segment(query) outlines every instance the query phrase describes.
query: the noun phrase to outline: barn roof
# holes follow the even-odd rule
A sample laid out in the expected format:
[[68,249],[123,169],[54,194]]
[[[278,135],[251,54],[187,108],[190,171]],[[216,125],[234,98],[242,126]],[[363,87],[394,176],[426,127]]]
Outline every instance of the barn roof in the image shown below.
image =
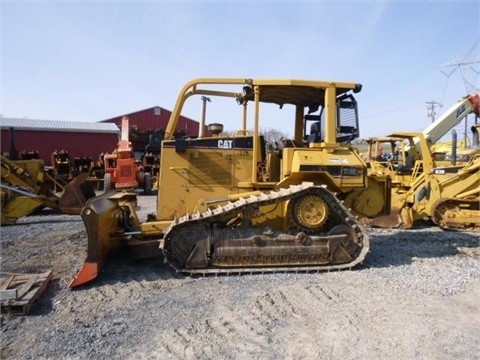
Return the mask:
[[128,116],[127,117],[147,112],[153,112],[153,113],[158,116],[162,114],[161,113],[166,111],[168,113],[168,117],[171,112],[170,111],[160,107],[161,106],[155,106],[147,108],[140,110],[139,110],[121,115],[120,115],[110,118],[103,120],[100,121],[102,122],[106,122],[120,119],[124,116]]
[[32,119],[12,118],[2,118],[0,120],[1,129],[3,130],[13,128],[17,130],[52,131],[53,132],[77,132],[100,133],[118,133],[121,131],[115,123],[93,122],[75,122],[69,121],[47,120]]

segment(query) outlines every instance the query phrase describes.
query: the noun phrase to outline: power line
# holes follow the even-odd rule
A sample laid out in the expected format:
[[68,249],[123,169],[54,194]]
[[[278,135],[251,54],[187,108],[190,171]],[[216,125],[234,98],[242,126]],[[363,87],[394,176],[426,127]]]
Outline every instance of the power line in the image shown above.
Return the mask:
[[[480,89],[476,84],[478,83],[478,78],[480,71],[476,65],[476,64],[480,64],[480,58],[469,58],[471,54],[478,46],[480,42],[480,38],[477,39],[465,56],[461,59],[450,61],[443,64],[439,65],[440,71],[448,78],[458,69],[460,72],[464,82],[466,89],[467,93],[478,92]],[[450,72],[446,72],[440,68],[448,68],[446,67],[453,68]],[[475,79],[470,80],[471,76]]]

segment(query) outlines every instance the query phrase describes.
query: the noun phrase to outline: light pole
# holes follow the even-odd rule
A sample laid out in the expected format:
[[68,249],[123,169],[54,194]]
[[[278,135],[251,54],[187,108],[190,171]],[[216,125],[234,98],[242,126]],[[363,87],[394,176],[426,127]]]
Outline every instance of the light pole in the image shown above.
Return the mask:
[[210,98],[205,96],[201,96],[202,103],[201,116],[201,120],[198,137],[201,138],[204,136],[204,132],[206,113],[206,101],[211,102],[211,100]]

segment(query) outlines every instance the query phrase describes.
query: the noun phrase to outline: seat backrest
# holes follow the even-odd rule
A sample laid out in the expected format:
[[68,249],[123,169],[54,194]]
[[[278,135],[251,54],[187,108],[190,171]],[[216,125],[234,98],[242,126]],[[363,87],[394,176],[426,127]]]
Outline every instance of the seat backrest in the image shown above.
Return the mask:
[[321,142],[321,125],[319,121],[315,121],[317,122],[313,122],[310,126],[310,134],[307,138],[307,143],[316,143]]

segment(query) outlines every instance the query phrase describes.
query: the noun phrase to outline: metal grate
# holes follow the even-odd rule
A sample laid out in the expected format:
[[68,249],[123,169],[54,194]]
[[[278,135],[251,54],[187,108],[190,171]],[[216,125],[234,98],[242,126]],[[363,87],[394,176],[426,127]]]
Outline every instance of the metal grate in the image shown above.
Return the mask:
[[[336,141],[339,143],[349,143],[354,139],[359,137],[358,114],[357,103],[352,95],[347,95],[338,100],[336,132]],[[325,122],[325,112],[322,107],[319,114],[309,114],[305,116],[305,120],[310,123],[310,132],[307,136],[316,136],[314,142],[325,141],[325,131],[326,127]]]
[[203,189],[213,186],[231,186],[232,182],[232,165],[230,161],[219,152],[206,150],[205,152],[200,152],[196,153],[189,163],[189,172],[188,177],[189,185],[198,187]]

